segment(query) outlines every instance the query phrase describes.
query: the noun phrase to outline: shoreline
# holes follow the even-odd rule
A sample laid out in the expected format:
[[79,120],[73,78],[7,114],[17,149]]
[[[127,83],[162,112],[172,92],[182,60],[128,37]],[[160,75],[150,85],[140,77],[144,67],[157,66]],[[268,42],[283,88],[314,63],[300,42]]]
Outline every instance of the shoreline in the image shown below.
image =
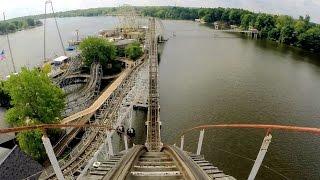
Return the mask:
[[[13,31],[11,31],[7,33],[8,35],[23,31],[32,29],[43,26],[43,24],[39,24],[39,25],[27,27],[27,28],[20,29]],[[7,34],[5,33],[1,33],[0,31],[0,36],[4,36]]]

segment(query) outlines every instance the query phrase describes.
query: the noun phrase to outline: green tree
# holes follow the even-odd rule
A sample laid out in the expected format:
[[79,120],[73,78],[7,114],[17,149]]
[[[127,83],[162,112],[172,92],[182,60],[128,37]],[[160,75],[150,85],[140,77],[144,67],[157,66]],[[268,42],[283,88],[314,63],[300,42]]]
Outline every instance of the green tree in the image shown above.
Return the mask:
[[229,9],[225,9],[225,10],[222,14],[221,19],[222,21],[227,22],[229,21]]
[[248,29],[250,25],[251,27],[252,25],[252,23],[254,19],[254,15],[252,14],[245,14],[241,16],[241,27],[245,29]]
[[18,75],[12,75],[4,84],[4,88],[6,92],[8,92],[12,100],[11,101],[13,108],[9,109],[6,115],[6,119],[8,123],[14,126],[20,125],[24,125],[27,118],[29,118],[34,120],[36,124],[45,123],[56,123],[61,116],[60,115],[65,106],[64,98],[64,94],[62,90],[58,87],[52,84],[48,76],[44,73],[36,69],[30,70],[23,68]]
[[298,20],[296,20],[294,25],[295,31],[299,34],[306,32],[311,26],[309,20],[310,22],[310,16],[307,15],[304,19],[301,15]]
[[239,10],[237,9],[232,9],[229,14],[229,20],[231,24],[239,25],[241,22],[241,15]]
[[212,22],[212,20],[210,14],[206,14],[202,19],[203,21],[209,23],[207,22]]
[[294,24],[294,20],[291,16],[285,15],[281,15],[277,17],[276,20],[276,27],[279,29],[281,29],[286,26],[292,26]]
[[35,20],[31,18],[28,18],[26,19],[27,25],[33,27],[31,26],[35,26]]
[[16,29],[22,29],[23,25],[23,21],[20,21],[16,20],[12,22],[16,27]]
[[26,153],[35,159],[40,162],[43,162],[46,156],[46,152],[44,147],[42,143],[42,139],[41,139],[43,134],[42,133],[40,130],[35,130],[31,131],[23,132],[18,133],[17,138],[20,148]]
[[263,14],[259,14],[256,19],[255,23],[255,27],[259,30],[263,30],[268,31],[275,27],[275,25],[273,24],[275,24],[273,16],[267,14],[261,13]]
[[95,37],[88,37],[81,43],[79,47],[82,55],[85,59],[84,63],[85,61],[86,66],[90,66],[95,61],[99,62],[103,65],[105,65],[115,59],[116,55],[116,48],[114,44],[110,42],[109,43],[106,39]]
[[17,28],[15,24],[14,23],[10,23],[8,27],[8,32],[13,32],[17,30]]
[[[13,126],[18,126],[34,124],[53,123],[57,123],[65,106],[63,91],[58,87],[52,84],[49,78],[45,73],[41,72],[37,69],[29,70],[23,67],[21,71],[18,75],[12,75],[4,84],[4,90],[9,93],[10,97],[12,98],[11,103],[14,106],[5,113],[5,118],[8,123]],[[40,162],[44,160],[45,154],[41,139],[42,134],[41,131],[36,130],[34,131],[18,133],[17,137],[20,147],[22,150]]]
[[320,52],[320,25],[313,27],[308,30],[305,32],[299,35],[298,40],[298,42],[299,46],[307,50],[312,50],[316,52]]
[[268,38],[269,40],[278,41],[280,37],[280,30],[278,28],[274,28],[268,32]]
[[297,20],[294,25],[294,27],[295,31],[299,33],[299,34],[305,32],[306,31],[308,27],[306,22],[302,20]]
[[281,43],[290,44],[294,43],[296,38],[295,35],[293,26],[287,25],[285,25],[285,26],[281,28],[280,35],[280,41]]
[[201,8],[200,10],[199,8],[198,14],[199,18],[200,18],[204,17],[207,13],[207,9],[205,8]]
[[214,21],[218,21],[221,20],[222,15],[224,11],[224,8],[218,7],[220,8],[215,8],[214,11],[213,15],[214,17],[213,16]]
[[156,12],[155,16],[156,16],[160,18],[165,18],[165,15],[166,11],[164,10],[158,10],[160,11]]
[[130,59],[135,60],[139,58],[143,53],[142,49],[140,45],[141,44],[137,42],[133,42],[135,43],[132,43],[128,45],[127,46],[125,49],[126,57],[127,55]]
[[0,34],[5,34],[8,30],[9,23],[7,22],[0,22]]

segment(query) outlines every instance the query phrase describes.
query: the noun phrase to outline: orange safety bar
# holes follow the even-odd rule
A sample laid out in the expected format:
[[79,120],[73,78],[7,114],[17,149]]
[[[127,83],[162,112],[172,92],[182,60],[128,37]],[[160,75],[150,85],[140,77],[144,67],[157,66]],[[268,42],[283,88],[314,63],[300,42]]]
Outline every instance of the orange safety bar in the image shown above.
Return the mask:
[[217,124],[215,125],[202,125],[191,128],[186,130],[182,132],[180,136],[182,136],[189,132],[194,130],[211,129],[217,129],[222,128],[226,129],[230,128],[245,129],[262,129],[267,130],[267,133],[270,133],[270,131],[275,130],[289,131],[300,132],[310,133],[313,134],[320,135],[320,128],[304,127],[296,126],[284,125],[264,124]]

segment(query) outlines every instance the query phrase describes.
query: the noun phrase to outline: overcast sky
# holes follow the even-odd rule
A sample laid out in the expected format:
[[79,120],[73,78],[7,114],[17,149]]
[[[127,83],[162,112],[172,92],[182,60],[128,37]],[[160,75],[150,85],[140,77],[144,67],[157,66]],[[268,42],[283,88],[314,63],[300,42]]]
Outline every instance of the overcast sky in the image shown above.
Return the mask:
[[[164,6],[168,5],[172,6],[176,5],[179,6],[202,7],[231,7],[242,8],[252,10],[256,12],[266,12],[278,14],[288,14],[297,17],[300,15],[304,15],[309,14],[313,21],[320,23],[320,0],[52,0],[54,7],[56,11],[62,11],[76,9],[81,9],[97,7],[112,7],[121,5],[125,4],[129,4],[137,6],[157,6],[159,5]],[[44,13],[44,4],[45,0],[0,0],[0,12],[6,11],[8,18]]]

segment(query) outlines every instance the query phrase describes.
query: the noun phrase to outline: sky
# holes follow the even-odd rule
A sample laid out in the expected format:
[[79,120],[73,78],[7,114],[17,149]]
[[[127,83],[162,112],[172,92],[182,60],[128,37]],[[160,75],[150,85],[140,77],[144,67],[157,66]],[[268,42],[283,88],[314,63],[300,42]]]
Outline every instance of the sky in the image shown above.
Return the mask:
[[[61,11],[77,9],[82,9],[98,7],[114,7],[126,4],[137,6],[168,6],[166,5],[174,6],[199,7],[230,7],[248,9],[257,12],[264,12],[276,14],[287,14],[296,17],[307,14],[311,16],[312,21],[320,23],[320,0],[52,0],[55,11]],[[45,0],[0,0],[0,13],[5,12],[7,17],[10,18],[29,15],[40,14],[44,13],[44,4]]]

